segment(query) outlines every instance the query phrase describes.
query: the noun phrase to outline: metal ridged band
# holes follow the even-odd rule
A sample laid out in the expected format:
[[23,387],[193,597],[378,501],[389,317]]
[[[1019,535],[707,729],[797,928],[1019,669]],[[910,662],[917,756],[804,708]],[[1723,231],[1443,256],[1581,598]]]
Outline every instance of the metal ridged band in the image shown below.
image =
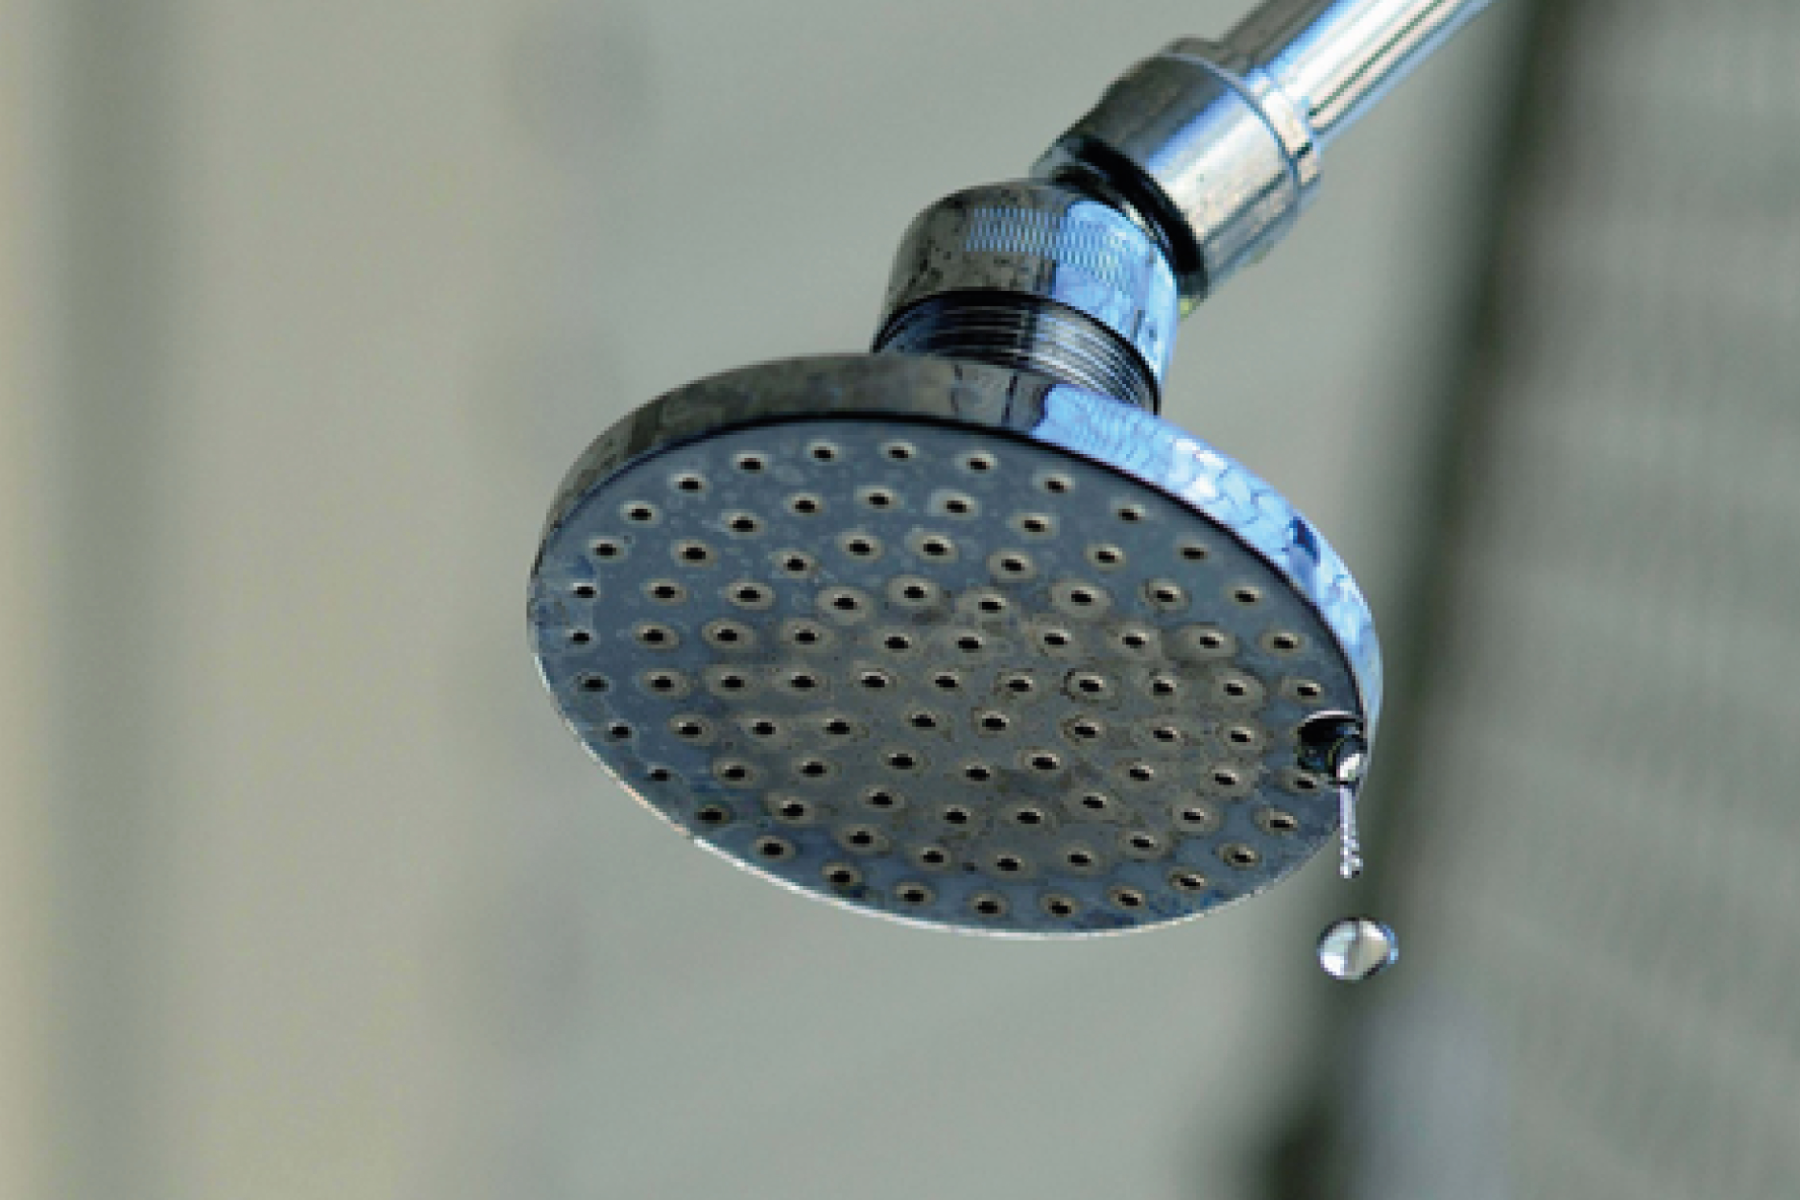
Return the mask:
[[1125,235],[1110,223],[1099,223],[1086,213],[1071,214],[1068,220],[1059,222],[1052,213],[1004,208],[981,208],[971,211],[964,248],[973,253],[1021,254],[1056,260],[1072,268],[1082,270],[1124,294],[1132,294],[1143,286],[1141,239]]
[[957,292],[930,298],[898,314],[882,332],[875,347],[878,352],[912,354],[975,361],[1005,368],[1035,371],[1057,381],[1121,400],[1151,412],[1156,411],[1157,387],[1141,358],[1114,334],[1086,315],[1030,296],[997,292]]
[[[939,201],[917,219],[902,241],[886,296],[878,345],[894,348],[890,329],[903,314],[926,301],[958,293],[1007,294],[1031,302],[1013,307],[1014,313],[1029,314],[1042,302],[1081,315],[1119,342],[1122,352],[1141,361],[1138,368],[1126,373],[1147,378],[1152,398],[1169,361],[1180,311],[1176,280],[1163,251],[1152,236],[1122,212],[1073,188],[1050,182],[1020,181],[966,190]],[[1029,361],[1008,359],[1008,365],[1030,366]]]

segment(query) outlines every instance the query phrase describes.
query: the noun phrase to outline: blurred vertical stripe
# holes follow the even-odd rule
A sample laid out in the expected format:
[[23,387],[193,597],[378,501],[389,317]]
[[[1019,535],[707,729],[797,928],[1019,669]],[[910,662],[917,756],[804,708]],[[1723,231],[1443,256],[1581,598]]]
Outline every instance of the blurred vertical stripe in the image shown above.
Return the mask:
[[1727,0],[1704,6],[1658,2],[1556,4],[1535,45],[1529,142],[1517,157],[1472,373],[1453,517],[1435,569],[1440,600],[1417,699],[1408,795],[1396,819],[1404,882],[1393,897],[1408,951],[1406,967],[1349,1028],[1337,1122],[1361,1197],[1772,1197],[1800,1192],[1794,1097],[1800,1078],[1800,737],[1800,214],[1800,9],[1784,0]]

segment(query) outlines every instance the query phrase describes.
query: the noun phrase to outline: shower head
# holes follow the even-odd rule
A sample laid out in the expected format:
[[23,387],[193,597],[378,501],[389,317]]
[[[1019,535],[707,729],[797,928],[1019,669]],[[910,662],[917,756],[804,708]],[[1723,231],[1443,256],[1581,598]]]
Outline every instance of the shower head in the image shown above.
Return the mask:
[[[1330,748],[1371,744],[1380,703],[1380,658],[1367,605],[1335,552],[1273,489],[1227,456],[1154,414],[1179,314],[1285,229],[1316,171],[1304,120],[1273,121],[1275,88],[1255,65],[1180,43],[1125,78],[1026,179],[962,192],[930,207],[903,239],[872,354],[795,359],[732,371],[673,391],[622,420],[585,451],[556,495],[532,574],[529,621],[544,682],[576,735],[632,793],[693,839],[761,875],[812,895],[907,921],[995,934],[1076,935],[1119,931],[1197,916],[1266,888],[1298,868],[1339,829],[1343,781]],[[1194,171],[1225,184],[1208,202]]]
[[1316,713],[1374,717],[1379,663],[1369,614],[1341,562],[1274,491],[1222,454],[1146,412],[1030,372],[922,356],[868,355],[789,361],[735,371],[679,389],[621,422],[584,454],[558,496],[533,580],[532,623],[545,679],[577,736],[643,801],[702,843],[783,884],[896,917],[990,932],[1092,934],[1192,916],[1261,890],[1303,863],[1337,827],[1331,779],[1301,762],[1298,730]]

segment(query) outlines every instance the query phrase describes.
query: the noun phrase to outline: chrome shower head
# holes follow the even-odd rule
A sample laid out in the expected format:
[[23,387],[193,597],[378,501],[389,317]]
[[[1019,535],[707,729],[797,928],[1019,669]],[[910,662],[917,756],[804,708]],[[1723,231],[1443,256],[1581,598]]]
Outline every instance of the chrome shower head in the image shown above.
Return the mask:
[[877,355],[789,361],[732,372],[682,388],[631,416],[590,447],[559,494],[533,578],[531,621],[544,677],[575,733],[639,798],[701,843],[783,884],[893,917],[1002,934],[1101,933],[1189,917],[1259,891],[1294,870],[1331,837],[1338,821],[1331,778],[1301,763],[1301,726],[1318,713],[1373,721],[1379,661],[1367,610],[1340,561],[1276,493],[1218,451],[1143,411],[1036,374],[928,357]]
[[1338,830],[1380,710],[1380,660],[1368,607],[1337,555],[1275,491],[1227,456],[1153,414],[1180,314],[1286,229],[1317,173],[1303,107],[1241,51],[1180,42],[1129,75],[1040,162],[1036,178],[963,191],[929,208],[902,241],[873,354],[784,361],[730,372],[677,389],[613,426],[579,460],[556,496],[531,579],[530,624],[544,680],[577,737],[644,803],[699,842],[753,871],[807,893],[903,920],[1004,935],[1109,933],[1197,916],[1264,889],[1298,868]]

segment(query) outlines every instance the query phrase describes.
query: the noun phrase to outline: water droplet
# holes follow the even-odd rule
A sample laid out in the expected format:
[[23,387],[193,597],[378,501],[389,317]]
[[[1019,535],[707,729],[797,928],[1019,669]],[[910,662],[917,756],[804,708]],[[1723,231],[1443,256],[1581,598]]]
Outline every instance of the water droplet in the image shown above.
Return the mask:
[[1389,927],[1369,917],[1341,918],[1325,930],[1318,941],[1317,956],[1322,969],[1334,978],[1346,982],[1358,982],[1368,979],[1396,962],[1399,954],[1397,937]]

